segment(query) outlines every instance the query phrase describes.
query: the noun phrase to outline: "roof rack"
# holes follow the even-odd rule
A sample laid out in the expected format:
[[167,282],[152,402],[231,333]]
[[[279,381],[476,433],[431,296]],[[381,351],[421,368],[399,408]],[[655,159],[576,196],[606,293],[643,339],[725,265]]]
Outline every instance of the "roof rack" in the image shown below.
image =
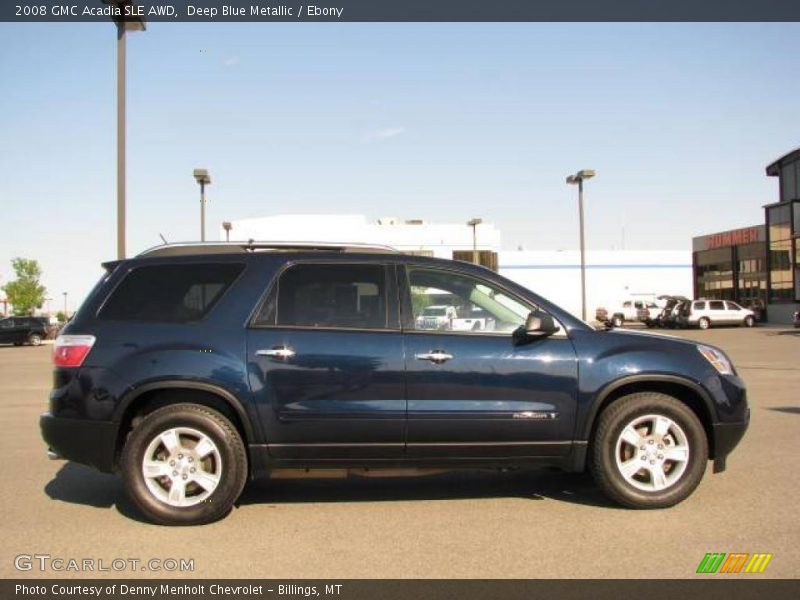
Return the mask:
[[195,242],[162,244],[144,251],[136,256],[141,257],[178,256],[213,254],[224,254],[251,253],[269,251],[319,251],[349,253],[399,253],[397,250],[387,245],[354,243],[310,242],[257,242],[253,240],[245,242]]

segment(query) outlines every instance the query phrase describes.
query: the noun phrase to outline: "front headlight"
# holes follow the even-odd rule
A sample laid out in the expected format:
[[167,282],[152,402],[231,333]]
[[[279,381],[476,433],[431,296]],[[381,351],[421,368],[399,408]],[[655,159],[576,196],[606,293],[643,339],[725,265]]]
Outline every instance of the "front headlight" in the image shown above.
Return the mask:
[[709,346],[699,345],[697,349],[715,368],[721,375],[731,375],[734,373],[732,364],[728,358],[720,351]]

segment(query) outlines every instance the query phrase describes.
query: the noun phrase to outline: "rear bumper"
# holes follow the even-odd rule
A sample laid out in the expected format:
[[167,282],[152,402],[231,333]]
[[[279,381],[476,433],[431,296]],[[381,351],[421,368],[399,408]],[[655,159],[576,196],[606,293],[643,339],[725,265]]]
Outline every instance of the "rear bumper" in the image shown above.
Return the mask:
[[48,447],[49,453],[65,459],[92,466],[104,472],[112,472],[114,468],[117,425],[112,422],[54,417],[51,413],[45,413],[40,418],[40,426],[43,438]]
[[716,473],[724,471],[726,467],[726,460],[727,456],[738,444],[744,435],[749,425],[750,415],[750,410],[747,408],[745,421],[730,423],[718,423],[713,425],[714,471]]

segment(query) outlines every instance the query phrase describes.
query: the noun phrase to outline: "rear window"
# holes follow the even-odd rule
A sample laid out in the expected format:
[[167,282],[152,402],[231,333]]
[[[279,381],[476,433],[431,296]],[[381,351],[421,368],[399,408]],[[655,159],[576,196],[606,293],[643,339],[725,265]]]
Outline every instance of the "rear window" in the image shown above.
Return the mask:
[[317,327],[371,329],[385,329],[387,325],[385,267],[381,265],[335,264],[300,264],[287,269],[278,279],[254,324],[258,326]]
[[244,268],[244,264],[220,264],[158,265],[138,267],[129,272],[123,280],[114,290],[99,313],[99,319],[110,320],[182,323],[200,320],[209,312]]

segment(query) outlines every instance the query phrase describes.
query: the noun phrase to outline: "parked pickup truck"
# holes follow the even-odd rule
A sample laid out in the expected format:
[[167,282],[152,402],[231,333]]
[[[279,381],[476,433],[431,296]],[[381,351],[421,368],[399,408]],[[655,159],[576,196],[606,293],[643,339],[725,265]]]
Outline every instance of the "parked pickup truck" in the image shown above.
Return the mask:
[[653,300],[636,300],[632,299],[623,301],[620,306],[611,311],[603,307],[599,307],[596,311],[595,319],[598,321],[614,327],[621,327],[626,321],[630,322],[643,321],[646,313],[650,318],[655,319],[661,310]]
[[472,315],[468,317],[460,316],[456,307],[451,305],[434,305],[424,308],[422,312],[416,319],[416,325],[419,329],[432,330],[470,331],[483,330],[490,328],[490,321],[483,315]]

